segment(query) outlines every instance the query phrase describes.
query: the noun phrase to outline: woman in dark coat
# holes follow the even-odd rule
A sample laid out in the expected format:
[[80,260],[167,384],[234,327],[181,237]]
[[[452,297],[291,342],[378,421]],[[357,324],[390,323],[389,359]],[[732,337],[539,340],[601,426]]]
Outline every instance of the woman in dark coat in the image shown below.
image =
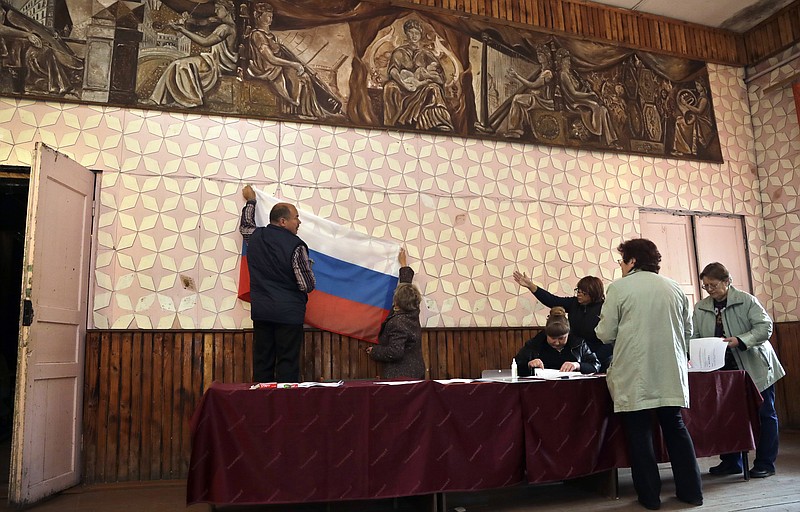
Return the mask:
[[613,349],[612,345],[604,344],[598,339],[594,331],[599,321],[600,311],[605,299],[603,283],[599,278],[592,276],[585,276],[579,280],[575,289],[575,297],[562,297],[556,296],[537,286],[523,273],[515,271],[512,276],[517,283],[529,289],[542,304],[551,308],[558,306],[563,307],[567,313],[572,333],[583,339],[591,350],[597,357],[601,365],[600,372],[605,373],[611,363]]
[[578,371],[587,374],[599,372],[600,364],[596,356],[582,339],[570,333],[570,327],[564,308],[559,306],[552,308],[544,330],[527,342],[515,357],[519,371],[519,376],[525,376],[534,375],[535,368],[544,368],[565,371]]
[[406,263],[406,250],[401,249],[398,259],[401,265],[399,283],[394,293],[393,310],[382,324],[379,334],[378,345],[369,347],[366,350],[371,359],[382,363],[381,379],[397,378],[425,379],[426,369],[421,344],[420,305],[422,297],[420,291],[412,283],[414,272]]

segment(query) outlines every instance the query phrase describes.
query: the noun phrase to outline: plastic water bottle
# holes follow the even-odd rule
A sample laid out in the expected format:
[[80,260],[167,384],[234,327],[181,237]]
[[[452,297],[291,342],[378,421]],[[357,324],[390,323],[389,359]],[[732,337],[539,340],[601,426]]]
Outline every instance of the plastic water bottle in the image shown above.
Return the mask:
[[512,381],[517,381],[518,377],[518,370],[517,363],[515,359],[512,359],[511,368],[511,377]]

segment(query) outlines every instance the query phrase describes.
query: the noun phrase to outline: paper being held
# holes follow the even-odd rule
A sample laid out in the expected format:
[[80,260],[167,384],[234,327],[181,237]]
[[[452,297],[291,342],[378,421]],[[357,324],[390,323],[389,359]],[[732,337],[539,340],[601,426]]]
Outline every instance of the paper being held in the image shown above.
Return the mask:
[[689,371],[692,372],[700,371],[705,372],[716,370],[722,368],[725,362],[725,353],[727,348],[727,344],[723,338],[715,337],[708,337],[706,338],[697,338],[689,340]]

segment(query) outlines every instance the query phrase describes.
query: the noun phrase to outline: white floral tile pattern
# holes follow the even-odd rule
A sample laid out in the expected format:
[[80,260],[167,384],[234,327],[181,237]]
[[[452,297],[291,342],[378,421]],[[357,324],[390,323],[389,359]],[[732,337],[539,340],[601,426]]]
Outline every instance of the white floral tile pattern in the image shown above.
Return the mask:
[[308,211],[368,234],[405,244],[427,306],[426,323],[430,326],[501,326],[540,325],[545,319],[546,309],[510,279],[515,268],[526,272],[540,285],[554,293],[569,296],[579,277],[596,274],[607,284],[619,275],[614,247],[639,233],[639,208],[649,208],[744,215],[756,292],[779,320],[798,320],[798,271],[800,219],[797,212],[798,127],[790,88],[763,98],[759,91],[792,71],[779,69],[747,87],[741,69],[710,65],[713,100],[725,163],[717,164],[378,130],[359,130],[336,127],[0,99],[0,163],[29,166],[34,143],[41,140],[89,168],[102,170],[93,294],[93,324],[99,328],[249,328],[249,306],[236,299],[241,238],[238,231],[242,186],[247,183],[297,204],[301,213]]

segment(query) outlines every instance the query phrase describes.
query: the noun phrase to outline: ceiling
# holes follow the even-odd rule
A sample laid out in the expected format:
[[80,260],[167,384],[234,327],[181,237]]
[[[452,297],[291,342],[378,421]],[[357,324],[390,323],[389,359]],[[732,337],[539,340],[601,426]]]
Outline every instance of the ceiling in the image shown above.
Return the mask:
[[703,25],[731,30],[737,32],[745,32],[795,0],[592,0],[598,3],[639,12],[653,14]]

